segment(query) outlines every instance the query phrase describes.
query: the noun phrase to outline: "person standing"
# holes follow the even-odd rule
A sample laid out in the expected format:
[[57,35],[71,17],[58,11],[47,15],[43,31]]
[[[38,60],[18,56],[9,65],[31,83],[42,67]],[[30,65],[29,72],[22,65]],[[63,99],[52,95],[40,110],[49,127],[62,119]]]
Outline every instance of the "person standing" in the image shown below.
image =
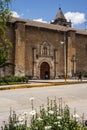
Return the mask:
[[78,80],[82,81],[82,73],[80,72],[79,71]]

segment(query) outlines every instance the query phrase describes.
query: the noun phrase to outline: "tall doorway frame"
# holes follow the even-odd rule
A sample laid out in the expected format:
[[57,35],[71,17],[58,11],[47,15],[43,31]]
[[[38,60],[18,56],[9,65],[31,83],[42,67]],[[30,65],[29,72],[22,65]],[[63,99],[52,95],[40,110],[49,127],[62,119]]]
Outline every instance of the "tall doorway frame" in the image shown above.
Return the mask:
[[40,66],[40,79],[50,79],[50,65],[46,62],[42,62]]

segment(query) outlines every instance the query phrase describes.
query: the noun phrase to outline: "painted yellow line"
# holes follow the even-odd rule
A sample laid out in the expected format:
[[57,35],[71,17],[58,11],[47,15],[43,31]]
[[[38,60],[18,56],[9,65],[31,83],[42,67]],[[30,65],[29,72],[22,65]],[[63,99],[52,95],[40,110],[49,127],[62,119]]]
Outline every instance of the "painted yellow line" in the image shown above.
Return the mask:
[[76,84],[87,83],[87,81],[83,81],[85,82],[62,82],[52,83],[48,83],[44,84],[46,83],[40,84],[35,84],[29,85],[31,84],[27,85],[29,84],[25,85],[27,84],[23,85],[11,86],[10,85],[7,87],[1,87],[0,90],[6,90],[17,89],[30,88],[40,87],[44,87],[48,86],[46,87],[53,86],[65,85]]

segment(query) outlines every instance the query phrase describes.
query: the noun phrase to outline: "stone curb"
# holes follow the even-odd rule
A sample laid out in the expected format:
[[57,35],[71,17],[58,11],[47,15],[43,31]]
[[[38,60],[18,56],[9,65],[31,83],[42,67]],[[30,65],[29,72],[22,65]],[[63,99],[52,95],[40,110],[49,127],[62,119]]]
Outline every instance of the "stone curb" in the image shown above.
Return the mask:
[[75,84],[87,83],[87,81],[82,82],[78,81],[80,82],[60,82],[52,83],[48,83],[44,84],[46,83],[42,84],[38,84],[34,85],[36,84],[29,85],[31,84],[18,85],[10,86],[10,85],[6,87],[1,87],[0,90],[6,90],[19,89],[29,88],[42,87],[46,87],[53,86],[64,85],[68,85],[72,84],[70,85]]

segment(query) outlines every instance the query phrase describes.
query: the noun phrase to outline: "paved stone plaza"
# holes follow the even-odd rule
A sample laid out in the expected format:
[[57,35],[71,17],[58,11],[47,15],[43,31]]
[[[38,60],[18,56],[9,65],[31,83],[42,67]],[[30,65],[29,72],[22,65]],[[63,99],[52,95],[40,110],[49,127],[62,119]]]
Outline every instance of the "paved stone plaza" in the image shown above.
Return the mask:
[[9,113],[10,109],[11,108],[16,111],[16,113],[28,112],[28,116],[31,110],[30,97],[34,97],[34,106],[38,111],[39,106],[43,104],[45,104],[46,106],[47,97],[54,98],[55,98],[55,95],[58,101],[58,98],[62,97],[64,103],[68,104],[72,111],[76,108],[78,114],[81,116],[84,111],[85,117],[86,120],[87,118],[87,83],[85,83],[83,84],[66,85],[58,86],[46,87],[28,88],[22,89],[6,90],[0,91],[0,126],[2,125],[2,121],[7,120],[8,118]]

